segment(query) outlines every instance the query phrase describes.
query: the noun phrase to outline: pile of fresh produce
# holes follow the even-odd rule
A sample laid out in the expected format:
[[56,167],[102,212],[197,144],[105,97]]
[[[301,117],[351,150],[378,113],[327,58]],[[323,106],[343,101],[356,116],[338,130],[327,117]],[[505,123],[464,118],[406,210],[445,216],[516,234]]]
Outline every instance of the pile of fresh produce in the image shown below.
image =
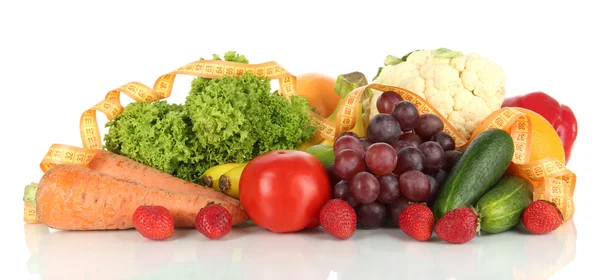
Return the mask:
[[[208,239],[220,239],[238,226],[249,222],[277,234],[320,228],[339,239],[351,239],[357,229],[397,228],[399,233],[424,242],[436,237],[450,243],[465,243],[475,238],[480,231],[496,235],[521,225],[536,235],[552,232],[573,217],[576,175],[566,167],[578,132],[577,122],[572,110],[543,92],[538,92],[505,98],[505,80],[502,68],[486,57],[443,49],[414,51],[400,58],[389,55],[371,85],[363,74],[356,71],[334,77],[315,72],[294,76],[275,63],[249,64],[245,57],[234,52],[225,53],[224,60],[215,55],[212,60],[199,60],[160,77],[153,88],[130,84],[137,94],[123,86],[120,91],[138,99],[119,110],[118,99],[109,94],[95,109],[110,114],[102,149],[92,148],[84,140],[84,148],[54,144],[39,165],[45,173],[40,180],[25,187],[25,221],[61,230],[112,230],[134,228],[144,237],[156,240],[169,239],[177,228],[195,228]],[[169,97],[174,75],[196,75],[184,104],[172,104],[162,99]],[[271,79],[279,79],[280,88],[272,92],[270,84]],[[94,133],[82,116],[82,132]]]
[[371,118],[368,124],[365,138],[360,138],[353,134],[346,134],[338,137],[333,146],[335,156],[334,173],[342,179],[334,184],[333,197],[343,199],[356,209],[359,225],[366,228],[377,228],[387,224],[396,225],[401,210],[410,202],[425,202],[429,205],[434,205],[439,187],[444,184],[447,174],[462,153],[455,150],[455,140],[443,130],[444,124],[440,118],[433,114],[420,114],[412,102],[403,100],[395,92],[387,91],[380,96],[377,106],[380,113]]

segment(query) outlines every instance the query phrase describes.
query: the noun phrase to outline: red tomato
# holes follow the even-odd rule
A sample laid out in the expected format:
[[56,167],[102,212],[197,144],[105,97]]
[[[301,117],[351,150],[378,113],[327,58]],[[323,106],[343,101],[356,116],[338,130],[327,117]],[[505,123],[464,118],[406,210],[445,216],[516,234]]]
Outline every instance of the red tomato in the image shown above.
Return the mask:
[[294,232],[318,225],[319,212],[321,208],[331,197],[331,187],[326,169],[316,157],[306,152],[293,150],[280,150],[266,153],[251,160],[242,172],[239,185],[240,199],[242,206],[252,221],[259,226],[274,232]]

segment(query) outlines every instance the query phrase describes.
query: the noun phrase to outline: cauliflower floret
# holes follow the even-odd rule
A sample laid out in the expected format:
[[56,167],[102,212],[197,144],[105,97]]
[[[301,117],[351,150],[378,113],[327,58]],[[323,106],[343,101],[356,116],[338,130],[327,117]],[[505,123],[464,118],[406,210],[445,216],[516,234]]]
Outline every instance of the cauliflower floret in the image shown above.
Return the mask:
[[[386,57],[386,66],[382,68],[373,83],[400,87],[413,92],[424,98],[438,110],[460,133],[468,139],[478,124],[494,111],[500,109],[505,97],[505,76],[502,68],[490,60],[475,53],[466,54],[441,48],[436,50],[421,50],[413,52],[402,58],[398,58],[390,56]],[[363,102],[364,111],[363,120],[367,122],[378,113],[376,103],[377,99],[382,92],[373,90],[373,95]]]

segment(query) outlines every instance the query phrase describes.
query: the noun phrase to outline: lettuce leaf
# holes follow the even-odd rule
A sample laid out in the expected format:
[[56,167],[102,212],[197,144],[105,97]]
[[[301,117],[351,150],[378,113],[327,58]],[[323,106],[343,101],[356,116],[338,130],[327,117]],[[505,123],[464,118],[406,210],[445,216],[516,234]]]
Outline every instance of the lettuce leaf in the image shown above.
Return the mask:
[[[107,150],[120,154],[188,181],[199,183],[199,177],[213,165],[231,162],[244,162],[268,151],[284,149],[294,149],[314,135],[316,128],[310,126],[309,105],[304,97],[294,96],[288,100],[276,92],[271,92],[270,80],[249,73],[245,73],[239,77],[227,76],[213,79],[197,77],[192,82],[191,89],[184,104],[170,104],[165,101],[130,103],[116,119],[106,124],[109,130],[104,139],[104,146]],[[224,60],[249,63],[245,57],[234,52],[229,52],[224,55]],[[221,59],[216,54],[212,59]]]

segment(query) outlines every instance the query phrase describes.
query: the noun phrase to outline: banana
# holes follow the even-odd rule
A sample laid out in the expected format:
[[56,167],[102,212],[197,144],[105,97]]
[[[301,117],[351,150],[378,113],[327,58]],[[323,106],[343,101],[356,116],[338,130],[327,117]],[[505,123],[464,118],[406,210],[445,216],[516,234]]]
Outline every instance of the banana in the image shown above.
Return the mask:
[[224,174],[230,170],[239,166],[245,165],[245,163],[227,163],[214,166],[205,171],[205,173],[201,176],[200,181],[200,185],[211,188],[215,190],[219,191],[219,180],[220,176]]
[[219,180],[219,190],[224,193],[234,198],[239,199],[239,183],[241,175],[246,165],[246,164],[239,166],[234,168],[228,171],[224,174],[220,176]]

